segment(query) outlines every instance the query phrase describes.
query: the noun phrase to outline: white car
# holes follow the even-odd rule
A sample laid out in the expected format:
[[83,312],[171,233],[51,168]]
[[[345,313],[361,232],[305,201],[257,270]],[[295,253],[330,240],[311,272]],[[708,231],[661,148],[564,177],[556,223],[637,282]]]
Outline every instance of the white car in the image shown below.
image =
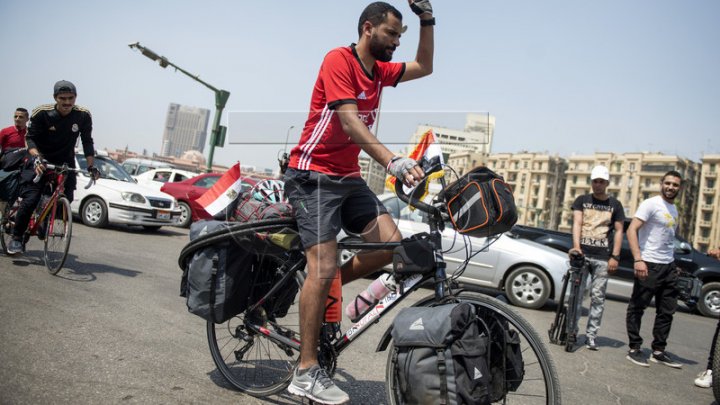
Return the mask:
[[[74,200],[71,204],[71,211],[80,217],[84,224],[93,227],[102,227],[110,223],[142,226],[149,230],[156,230],[163,226],[177,224],[181,213],[176,200],[170,195],[137,184],[131,176],[116,162],[109,157],[95,155],[95,166],[102,175],[92,187],[84,189],[91,179],[85,171],[77,174],[77,185],[74,195]],[[87,170],[87,163],[83,154],[76,154],[76,158],[79,168]]]
[[154,189],[159,191],[164,184],[170,182],[177,182],[189,179],[198,175],[198,173],[172,168],[156,168],[132,177],[140,184],[140,185]]
[[[511,304],[518,306],[536,309],[544,306],[549,299],[557,300],[562,289],[562,279],[568,268],[568,256],[556,250],[528,240],[514,238],[508,233],[504,233],[492,244],[472,257],[465,271],[458,279],[460,283],[503,291]],[[423,222],[425,214],[418,210],[412,211],[395,194],[385,194],[379,197],[395,220],[403,236],[407,237],[416,233],[429,231],[428,225]],[[443,232],[444,259],[447,264],[447,272],[450,277],[466,258],[465,247],[462,238],[451,226],[446,226]],[[473,254],[486,245],[486,238],[469,237]],[[345,261],[350,257],[351,253],[341,251],[341,260]],[[339,239],[348,237],[342,231]]]

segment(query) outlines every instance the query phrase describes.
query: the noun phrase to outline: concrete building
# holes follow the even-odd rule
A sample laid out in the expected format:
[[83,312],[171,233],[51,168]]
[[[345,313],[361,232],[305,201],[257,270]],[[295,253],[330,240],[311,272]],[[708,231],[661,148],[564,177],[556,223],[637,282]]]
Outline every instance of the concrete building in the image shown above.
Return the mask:
[[471,113],[466,115],[466,121],[464,129],[456,129],[444,127],[428,125],[418,125],[416,132],[411,137],[408,149],[405,152],[406,156],[419,141],[422,135],[429,130],[433,130],[438,142],[441,143],[445,161],[447,162],[450,155],[462,152],[473,152],[486,155],[490,152],[494,135],[495,121],[495,117],[487,113]]
[[160,156],[167,156],[180,157],[185,151],[192,150],[203,152],[206,141],[210,110],[202,108],[185,106],[173,103],[171,103],[168,109]]
[[696,220],[694,231],[694,247],[701,251],[707,252],[710,248],[720,248],[720,183],[718,180],[718,166],[720,166],[720,155],[715,154],[702,156],[702,168],[699,183],[699,195],[695,215]]
[[606,165],[610,173],[610,182],[608,193],[618,199],[623,205],[626,217],[632,217],[642,201],[659,194],[661,180],[666,171],[675,170],[683,174],[683,187],[676,201],[680,217],[679,221],[678,234],[685,237],[692,236],[697,196],[698,164],[687,159],[672,155],[665,155],[661,153],[610,153],[596,153],[592,155],[569,156],[561,222],[558,230],[570,232],[572,225],[572,215],[571,206],[576,197],[591,191],[590,172],[595,165]]
[[558,229],[562,210],[563,194],[565,187],[565,178],[564,173],[567,166],[566,160],[558,156],[552,156],[547,154],[523,152],[518,154],[504,153],[491,154],[487,158],[486,165],[492,170],[503,177],[512,188],[518,212],[518,224],[536,226],[551,229]]

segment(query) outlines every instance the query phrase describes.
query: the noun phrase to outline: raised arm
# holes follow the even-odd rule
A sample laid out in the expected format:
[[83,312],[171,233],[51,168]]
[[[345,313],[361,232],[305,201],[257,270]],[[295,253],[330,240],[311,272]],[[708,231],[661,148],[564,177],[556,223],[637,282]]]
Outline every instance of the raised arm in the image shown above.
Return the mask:
[[434,19],[431,6],[429,0],[408,0],[411,8],[420,17],[420,31],[418,47],[415,60],[406,63],[406,69],[400,81],[403,82],[426,76],[431,74],[433,70],[434,46]]

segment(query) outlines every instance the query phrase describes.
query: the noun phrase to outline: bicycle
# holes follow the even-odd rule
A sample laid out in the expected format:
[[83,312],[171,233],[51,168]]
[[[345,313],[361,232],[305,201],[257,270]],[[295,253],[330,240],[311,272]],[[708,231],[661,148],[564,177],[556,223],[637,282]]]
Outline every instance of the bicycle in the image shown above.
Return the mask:
[[[33,179],[35,183],[39,182],[42,176],[46,176],[49,180],[45,186],[40,202],[33,214],[23,237],[23,251],[31,236],[44,236],[43,260],[49,272],[54,275],[58,273],[64,264],[68,254],[72,233],[72,215],[69,201],[63,194],[67,173],[71,171],[80,173],[81,169],[72,168],[64,164],[60,166],[42,162],[46,169],[43,175],[38,175]],[[7,253],[7,247],[13,234],[17,212],[20,207],[16,197],[14,204],[7,205],[0,221],[0,243],[4,252]],[[94,179],[85,187],[88,188],[94,183]]]
[[[263,397],[279,393],[287,387],[299,360],[300,347],[298,301],[298,289],[303,285],[306,260],[303,252],[298,246],[278,251],[275,245],[270,251],[260,249],[259,260],[270,280],[263,286],[255,284],[246,310],[223,323],[207,322],[206,330],[211,356],[221,374],[235,388],[252,396]],[[433,248],[434,265],[420,273],[401,276],[394,272],[398,288],[382,299],[359,320],[342,332],[339,324],[324,323],[321,330],[318,358],[321,366],[332,376],[337,366],[337,358],[360,336],[410,294],[427,282],[432,282],[435,292],[417,302],[414,306],[430,306],[453,302],[468,302],[475,306],[479,317],[498,328],[515,330],[519,337],[525,366],[523,382],[515,391],[508,391],[509,384],[520,381],[504,381],[505,393],[500,400],[504,403],[530,403],[559,404],[561,400],[559,381],[554,363],[539,336],[528,322],[505,304],[496,299],[478,293],[456,289],[447,274],[441,243],[441,232],[447,219],[443,202],[436,200],[429,204],[410,200],[397,183],[396,192],[400,198],[428,214],[430,232],[415,235],[429,239]],[[232,240],[244,247],[262,240],[267,241],[267,235],[286,234],[298,231],[293,219],[274,219],[250,223],[240,223],[206,235],[191,242],[181,251],[178,263],[183,270],[195,252],[207,246]],[[389,351],[386,367],[386,393],[389,404],[401,403],[395,369],[390,326],[380,339],[376,351]],[[396,249],[406,242],[408,237],[403,242],[377,243],[350,240],[338,242],[338,250],[357,251]]]
[[[548,332],[551,343],[565,346],[565,351],[569,352],[573,351],[577,338],[577,333],[578,313],[582,308],[583,293],[587,278],[588,273],[586,269],[584,256],[581,253],[573,251],[570,256],[570,267],[563,278],[563,284],[561,292],[559,296],[564,298],[568,292],[567,302],[562,301],[558,303],[555,318]],[[571,289],[568,291],[568,285]]]

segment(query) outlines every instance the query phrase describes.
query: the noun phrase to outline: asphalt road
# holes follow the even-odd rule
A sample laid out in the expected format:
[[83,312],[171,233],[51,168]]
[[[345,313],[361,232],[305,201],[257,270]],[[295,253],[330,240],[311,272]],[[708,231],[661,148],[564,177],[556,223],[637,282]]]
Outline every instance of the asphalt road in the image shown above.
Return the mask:
[[[0,404],[7,404],[210,403],[214,404],[301,403],[288,395],[271,397],[263,401],[249,397],[231,389],[216,370],[207,347],[204,321],[186,311],[184,300],[178,294],[181,273],[176,264],[178,253],[187,241],[187,230],[163,227],[157,234],[126,226],[99,230],[75,224],[70,256],[65,268],[56,276],[48,275],[41,260],[41,243],[34,239],[24,257],[12,258],[0,255]],[[636,367],[623,358],[627,349],[624,322],[625,302],[609,300],[599,341],[600,351],[592,352],[582,348],[573,353],[566,353],[561,346],[549,345],[560,375],[564,404],[712,404],[712,391],[695,387],[692,382],[696,374],[704,369],[716,320],[680,311],[676,316],[667,350],[685,365],[680,371],[656,364],[648,368]],[[384,369],[386,354],[373,352],[379,336],[389,322],[389,316],[365,334],[340,358],[337,379],[339,386],[349,392],[354,404],[376,404],[384,402]],[[540,311],[520,310],[547,341],[547,330],[553,316],[554,305],[550,304]],[[345,300],[351,298],[370,281],[365,279],[345,287]],[[649,341],[654,310],[644,316],[643,335]]]

